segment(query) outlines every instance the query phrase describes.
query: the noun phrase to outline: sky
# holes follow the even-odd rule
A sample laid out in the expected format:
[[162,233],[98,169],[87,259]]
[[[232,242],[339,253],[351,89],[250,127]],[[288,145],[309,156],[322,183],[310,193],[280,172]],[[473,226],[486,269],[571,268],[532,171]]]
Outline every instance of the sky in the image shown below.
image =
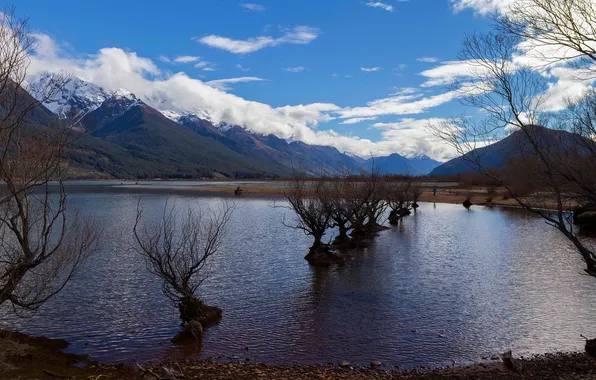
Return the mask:
[[30,69],[32,77],[45,70],[66,71],[113,91],[124,87],[157,108],[180,113],[191,111],[215,121],[241,125],[257,133],[273,133],[283,138],[336,147],[341,151],[366,157],[399,153],[407,156],[424,154],[441,161],[451,158],[454,150],[430,137],[426,124],[473,112],[460,105],[457,94],[447,84],[463,71],[457,58],[463,36],[473,32],[486,32],[489,28],[488,13],[506,6],[508,0],[257,0],[246,2],[230,0],[154,1],[114,1],[18,0],[14,3],[18,16],[26,16],[38,42]]

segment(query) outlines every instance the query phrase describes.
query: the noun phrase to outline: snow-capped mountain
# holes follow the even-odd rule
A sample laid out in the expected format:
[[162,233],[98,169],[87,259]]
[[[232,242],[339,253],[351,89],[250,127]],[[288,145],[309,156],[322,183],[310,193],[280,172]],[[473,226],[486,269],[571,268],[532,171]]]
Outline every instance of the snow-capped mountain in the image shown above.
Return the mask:
[[[45,107],[63,119],[68,119],[77,122],[88,113],[96,109],[106,100],[112,96],[110,93],[101,87],[78,78],[74,77],[59,91],[43,103]],[[51,74],[46,72],[28,80],[24,87],[36,100],[41,100],[47,97],[47,88],[57,79]]]
[[[116,170],[128,173],[127,165],[132,165],[130,170],[146,164],[129,163],[141,158],[150,160],[162,160],[163,168],[152,174],[147,174],[149,169],[145,169],[144,175],[192,173],[204,173],[207,168],[222,170],[227,166],[237,168],[227,172],[235,176],[255,175],[278,175],[290,172],[295,165],[313,174],[319,173],[322,168],[329,173],[346,169],[356,172],[362,168],[367,168],[368,161],[356,156],[340,152],[335,147],[311,145],[292,139],[285,139],[272,135],[260,135],[240,126],[212,120],[208,109],[180,110],[158,95],[141,99],[125,89],[120,89],[112,93],[96,85],[77,78],[73,78],[56,96],[43,103],[47,108],[61,118],[69,120],[89,132],[94,138],[116,145],[110,148],[100,147],[111,150],[107,157],[102,156],[100,161],[109,162],[117,156],[121,157],[123,167]],[[386,173],[424,175],[440,163],[425,157],[406,158],[395,153],[390,156],[376,158],[374,163]],[[51,74],[43,74],[29,81],[27,88],[38,101],[44,98],[44,90],[53,78]],[[198,157],[211,150],[217,157]],[[218,162],[218,157],[227,156],[229,161]],[[127,156],[130,148],[132,157]],[[91,150],[97,153],[97,146]]]

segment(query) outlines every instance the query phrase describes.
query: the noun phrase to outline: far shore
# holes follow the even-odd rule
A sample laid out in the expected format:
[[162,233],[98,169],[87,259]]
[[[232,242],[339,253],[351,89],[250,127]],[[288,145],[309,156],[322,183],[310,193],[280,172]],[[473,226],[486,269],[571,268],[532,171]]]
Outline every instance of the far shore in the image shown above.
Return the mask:
[[442,379],[549,379],[596,379],[596,360],[582,353],[560,353],[539,355],[528,358],[521,358],[523,370],[519,373],[506,368],[496,355],[492,361],[465,366],[436,369],[419,368],[407,370],[387,366],[382,363],[373,363],[369,366],[354,366],[347,362],[307,366],[290,364],[274,365],[252,363],[244,361],[228,362],[219,362],[209,359],[197,361],[192,360],[121,364],[113,365],[96,363],[85,357],[61,352],[69,345],[66,341],[41,337],[32,337],[24,334],[0,330],[0,379],[47,379],[56,378],[105,380],[118,379],[143,380],[150,379],[313,379],[404,379],[419,380]]
[[[238,179],[236,180],[183,180],[177,181],[159,180],[137,181],[132,180],[88,181],[73,181],[67,184],[68,191],[77,192],[88,192],[92,186],[93,191],[145,193],[214,196],[234,196],[234,191],[239,186],[241,190],[241,197],[283,197],[288,180],[270,180],[266,179],[256,180],[248,180]],[[507,196],[507,192],[503,189],[498,189],[493,195],[489,195],[486,187],[461,185],[456,182],[438,182],[427,181],[421,182],[422,192],[419,202],[461,204],[469,197],[473,205],[482,206],[492,206],[520,208],[516,200]],[[547,202],[540,207],[547,208],[556,208],[555,202]],[[176,185],[176,182],[193,182],[193,184]],[[433,194],[433,188],[437,188],[436,194]]]

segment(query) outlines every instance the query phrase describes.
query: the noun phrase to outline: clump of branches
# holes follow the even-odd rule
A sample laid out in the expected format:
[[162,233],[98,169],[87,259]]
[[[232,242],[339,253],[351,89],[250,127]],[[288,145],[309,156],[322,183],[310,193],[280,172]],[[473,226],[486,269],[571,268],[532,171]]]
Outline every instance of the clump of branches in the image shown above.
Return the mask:
[[36,310],[50,298],[62,290],[91,254],[99,249],[99,236],[102,229],[89,219],[80,217],[77,212],[69,212],[66,192],[63,183],[67,168],[62,158],[68,144],[69,128],[61,125],[43,126],[34,125],[35,116],[44,111],[40,104],[55,95],[68,81],[67,77],[58,75],[37,91],[39,100],[33,99],[24,89],[30,54],[36,42],[29,30],[26,19],[17,18],[14,8],[6,8],[0,12],[0,277],[0,305],[9,302],[17,312]]
[[[282,206],[294,211],[296,218],[293,223],[287,223],[284,219],[283,224],[289,227],[301,230],[307,235],[313,237],[314,242],[305,258],[313,265],[322,264],[326,265],[332,262],[343,261],[343,257],[334,250],[341,248],[360,246],[366,245],[383,227],[381,223],[388,205],[386,179],[375,171],[361,173],[361,176],[338,176],[334,178],[325,177],[313,178],[297,175],[287,182],[285,194],[288,205]],[[338,233],[332,243],[322,241],[325,235],[332,228],[337,228]],[[412,198],[420,194],[413,191],[409,193]]]
[[419,187],[414,183],[413,179],[410,177],[400,181],[387,182],[386,187],[386,197],[388,206],[391,210],[388,219],[390,224],[394,225],[398,224],[403,217],[411,214],[411,210],[417,202],[421,194]]
[[356,240],[359,244],[366,245],[368,240],[376,236],[378,232],[384,228],[381,224],[383,217],[388,206],[386,198],[386,180],[374,166],[367,172],[363,172],[360,176],[360,183],[356,193],[356,201],[359,205],[359,208],[355,214],[351,224],[354,226],[352,233],[352,238]]
[[314,242],[305,258],[312,263],[321,262],[325,262],[333,257],[329,249],[329,244],[323,242],[323,238],[327,230],[333,227],[334,203],[333,194],[333,189],[329,182],[323,179],[318,179],[306,180],[297,176],[292,180],[288,182],[284,194],[288,204],[287,208],[292,209],[296,215],[295,223],[290,224],[283,222],[285,226],[301,230],[307,235],[313,237]]
[[224,202],[217,207],[190,209],[183,211],[172,202],[167,200],[159,219],[148,222],[143,221],[143,208],[140,199],[133,231],[136,243],[135,251],[144,258],[148,271],[162,280],[163,293],[178,307],[183,324],[193,321],[200,322],[203,327],[218,322],[221,317],[221,310],[204,305],[198,293],[198,289],[208,277],[209,273],[208,267],[211,257],[220,251],[228,224],[235,208],[235,203]]
[[350,232],[353,228],[353,224],[354,217],[361,205],[356,196],[359,185],[359,182],[347,181],[340,177],[333,180],[329,183],[329,187],[332,206],[330,210],[331,214],[331,228],[337,228],[338,234],[332,243],[334,246],[345,247],[353,246],[355,243],[349,235]]

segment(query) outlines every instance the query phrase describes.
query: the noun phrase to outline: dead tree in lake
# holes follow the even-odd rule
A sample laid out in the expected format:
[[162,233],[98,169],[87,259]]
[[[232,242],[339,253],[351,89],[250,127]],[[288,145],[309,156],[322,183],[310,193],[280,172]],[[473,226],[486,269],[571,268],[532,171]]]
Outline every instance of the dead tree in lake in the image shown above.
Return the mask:
[[227,226],[235,208],[235,203],[223,202],[217,207],[205,207],[189,208],[185,214],[168,200],[165,205],[157,221],[144,223],[141,201],[139,201],[136,219],[133,231],[136,242],[135,249],[144,259],[148,270],[162,280],[163,293],[177,306],[185,329],[174,338],[175,343],[190,338],[200,338],[204,328],[219,322],[221,318],[221,309],[205,305],[197,293],[199,288],[208,277],[208,265],[211,259],[220,249],[224,239]]
[[385,194],[386,194],[387,203],[391,211],[390,211],[388,219],[390,224],[395,225],[404,217],[411,214],[411,209],[417,198],[416,188],[411,177],[407,177],[402,180],[387,182]]
[[323,242],[323,238],[327,230],[333,226],[333,219],[334,201],[331,188],[329,181],[322,179],[317,179],[307,180],[296,175],[292,180],[288,181],[284,194],[289,206],[286,207],[295,212],[296,216],[295,222],[291,223],[284,222],[285,226],[303,231],[307,235],[313,237],[314,241],[305,258],[311,265],[326,265],[334,262],[343,261],[343,257],[331,251],[329,244]]

